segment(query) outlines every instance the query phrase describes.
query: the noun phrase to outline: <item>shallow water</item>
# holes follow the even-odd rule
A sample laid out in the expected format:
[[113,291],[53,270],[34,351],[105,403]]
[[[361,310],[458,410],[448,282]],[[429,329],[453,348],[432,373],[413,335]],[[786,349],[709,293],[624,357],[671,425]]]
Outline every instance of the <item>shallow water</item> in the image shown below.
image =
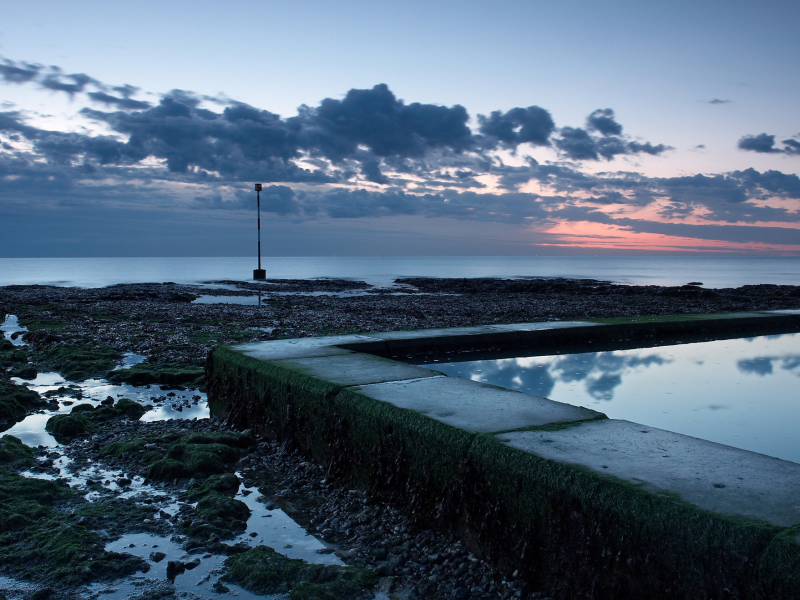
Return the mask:
[[[166,581],[166,570],[169,560],[180,560],[184,562],[200,557],[200,564],[195,568],[177,576],[175,582],[178,593],[187,592],[206,597],[218,597],[212,587],[222,573],[225,555],[189,554],[170,538],[144,533],[126,535],[106,546],[107,551],[126,552],[147,559],[151,566],[150,572],[137,574],[136,578],[113,585],[115,591],[103,593],[102,597],[113,599],[129,597],[137,589],[136,581],[161,579]],[[266,545],[291,558],[303,559],[310,563],[321,564],[344,565],[334,554],[320,554],[315,551],[327,548],[324,544],[306,532],[280,509],[267,510],[257,489],[242,486],[235,497],[250,508],[251,512],[246,531],[227,543],[233,544],[242,542],[252,546]],[[283,595],[258,596],[234,585],[225,583],[239,598],[283,598]],[[166,553],[166,557],[157,563],[150,558],[150,553],[155,551]],[[96,591],[108,589],[108,585],[97,584],[92,587]]]
[[52,397],[60,403],[57,410],[46,409],[40,413],[31,414],[2,433],[18,436],[26,445],[55,447],[60,444],[44,428],[48,419],[57,414],[68,414],[76,405],[83,404],[100,405],[101,401],[110,396],[116,400],[125,397],[135,401],[150,409],[139,419],[144,422],[160,421],[174,419],[202,419],[210,417],[206,394],[197,390],[173,391],[175,397],[166,396],[170,391],[163,391],[157,386],[140,388],[128,385],[114,385],[103,379],[90,379],[79,383],[67,381],[57,373],[38,373],[36,379],[27,382],[16,377],[11,379],[15,383],[25,385],[41,394],[63,387],[72,386],[80,388],[84,398],[77,400],[65,394]]
[[612,418],[632,421],[800,463],[800,439],[797,435],[797,425],[800,421],[800,334],[777,335],[617,351],[444,363],[435,363],[435,368],[451,376],[459,376],[597,410]]
[[[398,277],[550,277],[588,278],[643,285],[681,285],[698,280],[713,288],[765,283],[799,285],[800,281],[800,259],[791,257],[677,256],[621,257],[584,256],[445,257],[266,257],[263,264],[268,279],[339,278],[361,280],[374,285],[388,286]],[[159,282],[196,283],[229,280],[251,281],[256,259],[245,257],[187,257],[99,258],[0,258],[0,285],[31,284],[89,287],[100,287],[121,283]]]
[[[15,345],[25,345],[25,343],[22,339],[21,334],[27,331],[27,327],[20,326],[16,315],[6,314],[3,323],[0,325],[0,329],[3,333],[5,338]],[[21,333],[13,340],[12,336],[15,333]]]

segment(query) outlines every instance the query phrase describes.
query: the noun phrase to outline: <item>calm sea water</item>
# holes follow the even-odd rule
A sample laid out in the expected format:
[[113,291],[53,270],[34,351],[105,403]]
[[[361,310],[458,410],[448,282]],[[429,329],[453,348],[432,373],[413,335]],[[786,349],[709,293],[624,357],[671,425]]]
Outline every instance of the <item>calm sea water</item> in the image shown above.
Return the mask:
[[609,416],[717,442],[800,463],[800,438],[796,435],[800,417],[800,333],[627,350],[431,364],[424,365],[451,375],[488,383],[571,404],[595,409]]
[[[430,277],[549,277],[592,278],[628,284],[682,285],[694,281],[703,282],[706,287],[719,288],[764,283],[800,285],[800,258],[781,257],[549,257],[281,257],[263,259],[268,279],[346,278],[364,280],[374,285],[389,285],[397,277],[417,276]],[[193,283],[222,280],[249,280],[256,265],[253,257],[165,258],[0,258],[0,285],[25,284],[45,284],[63,286],[98,287],[121,283],[158,282]]]

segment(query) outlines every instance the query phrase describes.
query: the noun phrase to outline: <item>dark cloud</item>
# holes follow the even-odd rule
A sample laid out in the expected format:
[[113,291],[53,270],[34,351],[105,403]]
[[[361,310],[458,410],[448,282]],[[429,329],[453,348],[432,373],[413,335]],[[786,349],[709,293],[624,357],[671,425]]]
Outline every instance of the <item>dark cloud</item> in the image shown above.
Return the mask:
[[741,149],[761,153],[777,153],[781,151],[775,147],[775,136],[762,133],[755,136],[745,136],[740,139],[737,146]]
[[544,146],[549,145],[549,139],[555,129],[555,124],[549,112],[539,106],[530,106],[526,108],[514,108],[504,113],[500,111],[494,111],[487,117],[483,115],[478,116],[480,126],[478,131],[488,137],[488,147],[495,147],[498,142],[507,147],[514,148],[523,143],[529,143],[536,146]]
[[793,154],[800,155],[800,144],[797,140],[791,139],[787,139],[782,142],[785,146],[783,151],[788,154]]
[[[555,146],[568,158],[572,160],[598,160],[602,157],[607,160],[611,160],[618,155],[632,155],[643,154],[658,155],[672,148],[663,144],[654,145],[649,142],[630,141],[626,136],[622,136],[622,126],[615,121],[613,109],[598,109],[589,115],[587,119],[587,129],[568,127],[562,127],[559,131],[560,136],[553,139]],[[590,131],[599,132],[599,136],[590,134]]]
[[[303,184],[301,190],[285,185],[266,185],[262,196],[264,211],[291,221],[412,216],[539,226],[540,230],[564,221],[585,221],[616,226],[625,231],[734,242],[800,245],[797,230],[787,227],[760,227],[760,223],[797,223],[792,204],[781,201],[800,198],[800,178],[795,174],[750,169],[715,175],[657,178],[629,172],[585,173],[576,163],[540,163],[528,156],[523,164],[505,165],[494,149],[516,150],[520,144],[553,145],[561,156],[573,161],[612,160],[619,155],[659,155],[670,148],[625,136],[611,109],[598,109],[588,116],[585,127],[556,127],[548,111],[537,106],[481,115],[476,133],[467,127],[469,116],[463,107],[403,102],[385,85],[351,90],[341,99],[324,98],[317,106],[303,106],[290,119],[231,99],[203,96],[184,90],[172,90],[155,105],[135,99],[139,89],[129,85],[112,87],[82,74],[65,75],[58,69],[5,61],[0,76],[9,83],[31,83],[103,104],[104,110],[85,108],[80,114],[107,127],[106,135],[44,130],[30,125],[21,111],[0,112],[0,193],[4,202],[57,191],[58,202],[78,204],[106,201],[132,203],[153,203],[146,186],[160,186],[195,208],[233,211],[252,210],[252,192],[236,192],[242,183]],[[800,153],[800,142],[790,138],[777,147],[773,135],[743,137],[744,149],[773,153]],[[693,217],[717,224],[665,223],[621,216],[629,208],[654,204],[661,217],[677,221]],[[468,190],[487,186],[479,178],[493,174],[505,193],[478,193]],[[552,195],[520,193],[521,185],[536,181]],[[383,185],[383,191],[355,189],[360,180]],[[191,191],[172,182],[197,184]]]
[[708,104],[715,105],[731,103],[734,101],[729,100],[715,99],[711,99],[713,100],[707,101]]
[[89,84],[98,84],[97,81],[85,74],[79,73],[66,75],[62,73],[60,69],[56,67],[51,67],[50,72],[41,79],[40,84],[45,88],[50,90],[63,92],[72,97],[78,93],[84,92]]
[[609,108],[604,109],[598,109],[591,113],[587,119],[587,129],[598,132],[605,136],[617,136],[622,134],[622,127],[615,119],[614,111]]
[[780,153],[792,155],[800,155],[800,142],[793,139],[788,139],[781,142],[784,146],[783,148],[776,147],[775,136],[763,133],[754,136],[750,135],[742,137],[737,144],[740,149],[760,153]]
[[[469,118],[467,111],[461,106],[446,107],[430,104],[413,103],[406,105],[402,100],[398,100],[385,84],[379,84],[370,89],[351,89],[341,101],[326,97],[317,108],[302,107],[299,116],[287,120],[287,126],[302,132],[302,144],[305,149],[337,162],[363,154],[362,147],[376,157],[423,158],[431,149],[448,148],[456,152],[467,150],[472,145],[472,134],[466,124]],[[375,159],[367,159],[362,168],[372,180],[382,179]]]
[[4,82],[21,84],[29,82],[37,78],[43,67],[40,65],[23,62],[17,62],[6,59],[1,59],[0,66],[0,77]]
[[573,160],[599,160],[596,139],[589,135],[587,131],[581,128],[564,127],[560,129],[560,137],[554,140],[555,145],[559,149],[569,158]]
[[668,150],[671,150],[672,148],[663,144],[653,145],[649,142],[641,143],[634,141],[632,141],[627,144],[627,149],[629,153],[634,154],[644,153],[652,155],[659,155]]
[[90,99],[96,102],[109,106],[113,106],[121,109],[130,110],[144,110],[150,108],[151,104],[149,102],[136,100],[128,97],[117,97],[100,91],[95,92],[90,92],[87,94]]

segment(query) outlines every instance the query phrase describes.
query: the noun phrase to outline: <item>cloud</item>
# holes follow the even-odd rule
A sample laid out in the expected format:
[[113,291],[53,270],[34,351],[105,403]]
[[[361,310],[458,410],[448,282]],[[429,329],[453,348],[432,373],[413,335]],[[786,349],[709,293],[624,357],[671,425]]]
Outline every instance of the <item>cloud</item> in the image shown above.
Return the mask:
[[597,109],[587,117],[587,129],[598,132],[605,136],[613,135],[617,136],[622,134],[622,126],[615,120],[614,111],[609,108],[604,109]]
[[581,128],[563,127],[559,132],[561,137],[555,140],[555,145],[569,158],[575,160],[598,160],[598,153],[597,144],[595,138],[591,137],[587,131]]
[[16,62],[6,59],[1,59],[0,66],[0,77],[4,82],[21,84],[29,82],[37,78],[43,67],[40,65],[23,62]]
[[706,101],[706,103],[713,105],[725,104],[734,102],[732,100],[728,100],[716,99],[716,98],[709,101]]
[[77,93],[84,92],[89,84],[97,84],[96,80],[83,73],[64,75],[58,67],[50,67],[50,72],[41,79],[40,84],[45,88],[50,90],[63,92],[72,97]]
[[149,102],[136,100],[128,97],[118,97],[110,95],[104,92],[96,91],[98,92],[90,92],[87,94],[89,98],[95,102],[127,110],[144,110],[150,108],[151,104]]
[[504,113],[500,111],[494,111],[487,117],[483,115],[477,115],[480,124],[479,131],[487,137],[487,146],[491,148],[496,147],[498,143],[509,148],[515,148],[520,144],[527,143],[537,146],[549,146],[549,139],[555,129],[555,124],[549,111],[537,106],[530,106],[526,108],[514,108]]
[[748,135],[741,138],[738,143],[738,148],[744,150],[760,153],[780,153],[792,155],[800,155],[800,142],[793,139],[788,139],[781,142],[785,146],[782,148],[775,147],[775,136],[764,133],[756,135]]
[[[609,161],[619,155],[635,155],[642,154],[659,155],[672,148],[663,144],[654,145],[649,142],[643,142],[632,141],[626,136],[622,136],[622,126],[616,121],[614,111],[609,108],[596,110],[587,117],[586,128],[562,127],[558,132],[560,136],[553,139],[554,145],[568,158],[572,160],[597,160],[601,157]],[[596,132],[601,135],[593,135],[589,132]]]
[[[611,108],[598,109],[589,114],[583,127],[557,126],[548,111],[535,105],[479,115],[473,131],[465,107],[404,102],[383,83],[367,89],[351,89],[341,98],[325,98],[317,106],[302,105],[295,116],[285,117],[229,98],[204,96],[185,90],[172,90],[153,103],[137,100],[138,89],[130,85],[111,86],[86,75],[5,60],[0,78],[7,83],[41,86],[96,104],[78,109],[78,115],[105,128],[102,134],[89,133],[86,128],[57,132],[34,126],[19,108],[0,113],[0,206],[35,204],[57,192],[58,203],[90,206],[99,203],[185,208],[232,213],[252,209],[253,193],[242,191],[242,181],[266,183],[262,198],[264,211],[291,221],[399,217],[442,218],[523,226],[545,231],[566,222],[586,222],[611,226],[629,232],[728,242],[799,245],[795,199],[800,199],[800,179],[796,174],[754,169],[677,177],[650,177],[638,172],[612,171],[593,174],[583,169],[584,161],[613,161],[617,156],[661,155],[671,148],[627,136]],[[743,137],[744,149],[779,154],[800,153],[800,142],[790,138],[777,147],[773,135]],[[541,147],[573,162],[541,162],[523,154],[508,164],[507,149],[516,155],[523,143]],[[539,193],[519,192],[531,181]],[[635,218],[643,206],[653,218]]]

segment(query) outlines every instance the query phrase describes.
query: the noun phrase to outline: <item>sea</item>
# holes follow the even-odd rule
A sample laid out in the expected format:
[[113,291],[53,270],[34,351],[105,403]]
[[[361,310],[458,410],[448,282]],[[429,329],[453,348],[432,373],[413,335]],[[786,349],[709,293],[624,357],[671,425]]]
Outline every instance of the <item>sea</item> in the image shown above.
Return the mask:
[[[389,286],[399,277],[469,278],[482,277],[515,278],[587,278],[634,285],[681,285],[698,281],[708,288],[728,288],[751,284],[777,284],[800,285],[800,257],[664,256],[628,257],[571,256],[485,257],[266,257],[261,260],[268,279],[342,278],[363,281],[376,286]],[[203,257],[83,258],[0,258],[0,286],[33,284],[89,288],[128,283],[167,282],[191,284],[230,280],[250,280],[258,262],[252,257]]]

